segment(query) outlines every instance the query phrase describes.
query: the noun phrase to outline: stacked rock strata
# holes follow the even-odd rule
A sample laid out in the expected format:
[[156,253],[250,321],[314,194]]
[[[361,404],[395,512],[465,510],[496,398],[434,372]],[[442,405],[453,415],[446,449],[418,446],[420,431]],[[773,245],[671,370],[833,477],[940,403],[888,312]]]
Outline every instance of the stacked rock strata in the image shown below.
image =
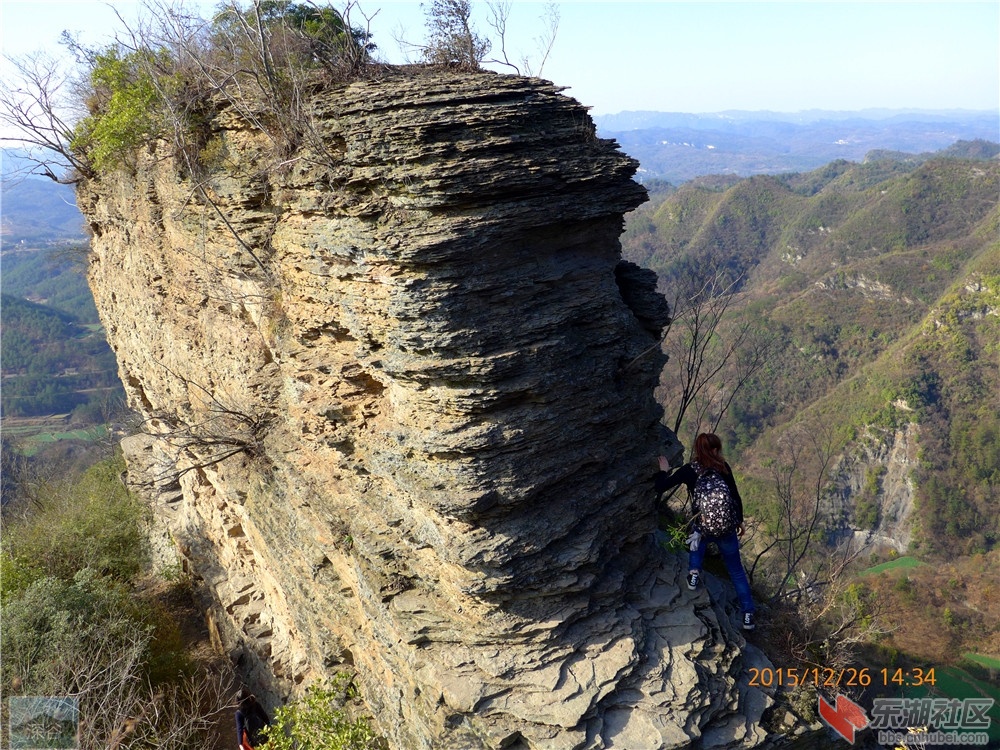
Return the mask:
[[391,70],[317,95],[305,145],[276,164],[266,137],[229,108],[219,107],[210,134],[220,161],[207,178],[187,178],[164,143],[136,156],[136,168],[82,184],[79,200],[94,232],[90,280],[130,398],[147,428],[124,443],[134,483],[156,490],[158,514],[196,580],[219,642],[272,704],[348,664],[357,670],[365,698],[393,748],[474,748],[680,747],[703,735],[717,745],[754,743],[760,734],[737,679],[744,664],[725,613],[683,589],[678,562],[655,545],[652,485],[662,414],[652,395],[664,360],[656,341],[669,315],[653,273],[620,261],[623,215],[645,199],[645,190],[630,179],[638,165],[596,134],[585,108],[545,81],[492,74]]

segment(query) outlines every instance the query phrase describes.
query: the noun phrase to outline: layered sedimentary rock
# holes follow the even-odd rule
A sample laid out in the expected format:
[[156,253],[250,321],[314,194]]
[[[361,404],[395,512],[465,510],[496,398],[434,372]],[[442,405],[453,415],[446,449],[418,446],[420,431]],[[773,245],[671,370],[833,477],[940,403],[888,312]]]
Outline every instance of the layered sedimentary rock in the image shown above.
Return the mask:
[[644,190],[630,179],[637,164],[596,135],[585,108],[545,81],[487,74],[389,71],[379,80],[361,80],[315,97],[315,122],[299,150],[276,163],[266,137],[233,111],[221,106],[212,124],[213,172],[195,182],[163,143],[137,155],[134,168],[81,185],[80,202],[94,233],[90,280],[132,404],[146,418],[144,433],[124,441],[133,482],[156,489],[158,514],[198,584],[220,643],[271,703],[351,664],[382,731],[397,748],[476,748],[681,747],[702,736],[707,746],[754,745],[765,697],[739,685],[742,641],[724,609],[683,587],[680,562],[655,544],[651,478],[662,435],[653,391],[664,360],[656,343],[668,313],[652,273],[620,261],[622,215],[644,200]]

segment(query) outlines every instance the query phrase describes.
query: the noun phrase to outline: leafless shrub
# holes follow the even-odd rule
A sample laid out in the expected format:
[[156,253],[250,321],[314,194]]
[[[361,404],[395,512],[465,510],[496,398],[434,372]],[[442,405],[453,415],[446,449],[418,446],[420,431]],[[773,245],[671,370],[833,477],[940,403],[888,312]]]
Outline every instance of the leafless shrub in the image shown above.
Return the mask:
[[7,73],[0,82],[0,123],[18,136],[7,138],[23,149],[28,173],[44,176],[62,184],[72,184],[93,173],[89,162],[70,147],[74,125],[82,115],[73,73],[57,60],[48,55],[37,54],[21,58],[5,58]]
[[698,433],[715,431],[739,392],[749,384],[765,364],[772,345],[771,339],[753,326],[750,320],[736,318],[732,313],[737,303],[740,279],[726,283],[721,274],[707,280],[698,288],[685,297],[678,296],[671,305],[672,317],[659,342],[625,366],[625,370],[661,345],[668,358],[658,395],[668,411],[673,411],[673,431],[680,436],[682,428],[693,439]]
[[541,76],[555,43],[560,20],[559,8],[554,1],[546,3],[539,19],[542,32],[534,39],[538,58],[536,63],[529,54],[522,54],[517,64],[512,62],[507,47],[507,28],[511,10],[511,3],[507,0],[491,0],[487,3],[490,13],[488,22],[495,34],[496,43],[493,48],[499,47],[499,55],[486,61],[506,66],[514,70],[517,75]]
[[252,459],[261,459],[266,455],[264,442],[275,419],[275,414],[257,408],[241,407],[227,401],[218,389],[210,389],[188,378],[179,375],[160,364],[188,389],[203,393],[205,408],[199,410],[197,421],[181,421],[176,415],[162,411],[154,411],[140,424],[140,431],[154,437],[172,453],[170,471],[150,478],[147,483],[156,487],[171,485],[187,473],[212,467],[240,454]]

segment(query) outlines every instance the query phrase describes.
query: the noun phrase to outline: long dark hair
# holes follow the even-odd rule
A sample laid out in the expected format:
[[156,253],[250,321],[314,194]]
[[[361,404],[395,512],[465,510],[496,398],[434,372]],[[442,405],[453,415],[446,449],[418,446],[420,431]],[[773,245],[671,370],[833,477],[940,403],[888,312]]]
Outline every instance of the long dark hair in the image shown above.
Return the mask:
[[722,441],[715,433],[701,433],[696,438],[694,446],[693,458],[703,469],[711,469],[721,473],[728,473],[725,461],[722,454]]

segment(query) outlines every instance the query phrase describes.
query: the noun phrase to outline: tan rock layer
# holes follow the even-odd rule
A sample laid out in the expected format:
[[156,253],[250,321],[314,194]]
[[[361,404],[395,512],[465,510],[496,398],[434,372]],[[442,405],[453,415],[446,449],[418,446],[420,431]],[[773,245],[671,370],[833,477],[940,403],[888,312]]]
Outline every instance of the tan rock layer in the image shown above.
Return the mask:
[[269,159],[266,139],[230,111],[219,110],[212,135],[228,157],[198,192],[162,143],[137,156],[136,169],[81,185],[80,201],[94,231],[91,282],[133,406],[147,418],[148,434],[126,442],[131,473],[162,489],[161,515],[199,582],[220,640],[272,700],[351,662],[358,668],[366,698],[394,747],[680,747],[707,730],[747,745],[757,737],[735,716],[741,661],[724,614],[681,591],[677,561],[655,546],[651,477],[661,429],[653,391],[664,360],[655,344],[668,315],[652,274],[619,261],[623,214],[646,198],[630,177],[638,165],[596,134],[586,109],[545,81],[498,75],[389,71],[383,76],[319,94],[303,146],[279,166]]

